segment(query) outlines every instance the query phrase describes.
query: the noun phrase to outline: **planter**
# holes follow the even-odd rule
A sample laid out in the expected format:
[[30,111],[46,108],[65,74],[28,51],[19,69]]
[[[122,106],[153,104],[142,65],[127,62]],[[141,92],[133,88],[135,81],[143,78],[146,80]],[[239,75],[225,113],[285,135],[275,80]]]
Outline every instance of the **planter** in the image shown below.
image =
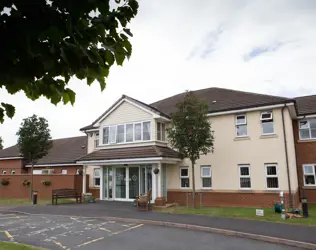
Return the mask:
[[10,181],[9,183],[9,180],[6,179],[2,179],[0,183],[1,183],[1,185],[5,186],[9,185]]
[[50,186],[51,185],[51,181],[49,180],[45,180],[41,182],[44,186]]
[[22,186],[29,187],[31,183],[29,180],[24,180],[22,184],[24,185]]

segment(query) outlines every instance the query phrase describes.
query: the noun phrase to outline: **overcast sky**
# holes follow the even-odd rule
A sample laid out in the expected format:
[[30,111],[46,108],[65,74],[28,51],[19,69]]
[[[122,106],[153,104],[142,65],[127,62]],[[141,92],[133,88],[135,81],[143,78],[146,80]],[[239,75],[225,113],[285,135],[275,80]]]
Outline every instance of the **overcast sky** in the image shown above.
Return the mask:
[[316,94],[316,0],[264,0],[260,1],[248,0],[193,0],[161,0],[157,1],[141,0],[139,13],[130,26],[134,35],[132,59],[121,67],[112,68],[106,89],[101,93],[97,81],[90,87],[77,79],[72,79],[70,86],[77,93],[75,105],[55,106],[43,98],[33,102],[27,99],[23,92],[13,96],[8,94],[4,89],[0,89],[0,101],[15,104],[17,113],[11,121],[8,117],[0,127],[0,135],[4,140],[5,147],[13,145],[17,142],[16,132],[23,118],[36,114],[44,117],[48,120],[53,138],[58,138],[84,135],[78,130],[83,126],[88,125],[95,119],[123,94],[128,95],[141,101],[148,103],[182,92],[188,89],[192,90],[214,86],[255,92],[293,97],[295,96]]

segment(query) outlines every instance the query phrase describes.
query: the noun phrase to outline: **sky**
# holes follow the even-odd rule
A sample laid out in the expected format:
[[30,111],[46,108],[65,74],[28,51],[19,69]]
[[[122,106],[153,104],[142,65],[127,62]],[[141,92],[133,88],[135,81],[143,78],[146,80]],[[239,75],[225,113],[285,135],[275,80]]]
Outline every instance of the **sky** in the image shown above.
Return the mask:
[[312,0],[177,0],[170,1],[166,0],[154,1],[140,0],[139,13],[129,26],[134,36],[131,40],[133,47],[132,58],[121,67],[116,66],[111,69],[106,88],[102,93],[97,82],[89,87],[86,83],[75,78],[71,79],[69,86],[77,93],[75,105],[54,105],[44,98],[34,101],[27,99],[24,93],[9,95],[5,89],[0,89],[0,101],[16,105],[16,113],[13,119],[6,118],[5,122],[0,125],[0,134],[6,147],[16,144],[17,138],[16,133],[23,119],[34,114],[44,117],[48,120],[52,137],[59,138],[85,135],[78,129],[91,123],[124,94],[147,103],[151,103],[185,91],[211,87],[220,87],[290,97],[316,94],[316,1]]

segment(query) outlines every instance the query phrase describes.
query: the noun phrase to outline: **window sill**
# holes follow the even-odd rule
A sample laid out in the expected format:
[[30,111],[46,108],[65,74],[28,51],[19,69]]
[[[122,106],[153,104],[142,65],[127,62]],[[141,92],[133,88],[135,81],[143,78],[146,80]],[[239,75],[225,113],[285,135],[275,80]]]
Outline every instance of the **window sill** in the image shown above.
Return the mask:
[[307,190],[316,190],[316,185],[306,185],[308,186],[303,186],[302,189]]
[[268,134],[264,135],[264,134],[260,136],[260,139],[277,138],[278,138],[278,135],[276,134]]
[[235,141],[239,141],[250,140],[250,137],[248,136],[243,136],[239,137],[235,137],[234,140]]
[[297,143],[307,143],[316,142],[316,139],[301,139],[297,141],[299,142]]

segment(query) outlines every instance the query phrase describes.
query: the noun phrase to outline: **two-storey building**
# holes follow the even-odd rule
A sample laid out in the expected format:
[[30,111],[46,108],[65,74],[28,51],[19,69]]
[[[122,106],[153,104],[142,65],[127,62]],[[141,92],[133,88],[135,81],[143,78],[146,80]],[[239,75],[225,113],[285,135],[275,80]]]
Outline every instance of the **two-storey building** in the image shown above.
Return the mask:
[[[299,190],[296,165],[296,157],[292,121],[297,118],[295,100],[286,98],[218,88],[211,88],[194,91],[197,96],[207,100],[209,107],[209,117],[215,137],[215,148],[214,152],[200,157],[195,166],[196,187],[198,194],[197,200],[203,205],[224,206],[250,206],[265,207],[270,206],[275,202],[279,201],[279,193],[283,191],[288,202],[291,195],[294,206],[299,203]],[[86,187],[84,182],[84,191],[94,191],[101,200],[120,200],[129,201],[152,187],[152,199],[184,204],[189,200],[192,187],[191,165],[188,159],[181,160],[177,151],[171,148],[168,144],[166,129],[170,123],[170,115],[176,110],[176,103],[184,97],[184,93],[164,99],[149,105],[124,95],[111,107],[90,125],[80,129],[88,135],[88,154],[76,162],[84,165],[84,179],[88,172],[90,179],[90,187]]]

